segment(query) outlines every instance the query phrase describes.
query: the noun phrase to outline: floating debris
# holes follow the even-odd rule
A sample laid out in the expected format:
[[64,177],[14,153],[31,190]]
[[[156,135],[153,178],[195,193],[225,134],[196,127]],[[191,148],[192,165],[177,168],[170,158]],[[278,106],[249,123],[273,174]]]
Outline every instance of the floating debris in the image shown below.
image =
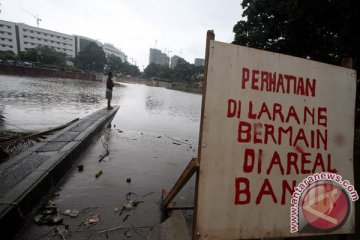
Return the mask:
[[127,183],[131,183],[131,178],[127,178],[126,181]]
[[147,196],[154,194],[156,192],[151,192],[147,193],[141,196],[144,198]]
[[130,215],[128,214],[123,218],[123,222],[125,222],[128,218]]
[[78,165],[77,168],[78,166],[78,171],[81,172],[83,171],[84,167],[84,165]]
[[134,208],[135,206],[134,202],[131,200],[129,200],[125,203],[123,203],[123,208],[128,209],[126,210],[130,210]]
[[96,179],[97,178],[102,174],[102,170],[99,170],[95,175]]
[[103,161],[105,158],[106,157],[109,155],[109,151],[107,152],[103,155],[100,155],[100,157],[99,162]]
[[35,216],[34,220],[37,224],[42,225],[54,225],[61,224],[63,220],[63,218],[57,213],[50,214],[46,214],[42,213],[43,214],[37,214],[39,215]]
[[130,238],[131,236],[131,232],[128,230],[124,232],[124,236],[127,238]]
[[59,226],[54,229],[54,231],[53,236],[58,235],[60,236],[62,240],[65,240],[65,236],[68,234],[69,230],[69,225],[64,225],[66,226]]
[[98,224],[96,223],[100,222],[100,220],[99,215],[95,214],[95,215],[90,216],[88,220],[86,221],[90,224]]

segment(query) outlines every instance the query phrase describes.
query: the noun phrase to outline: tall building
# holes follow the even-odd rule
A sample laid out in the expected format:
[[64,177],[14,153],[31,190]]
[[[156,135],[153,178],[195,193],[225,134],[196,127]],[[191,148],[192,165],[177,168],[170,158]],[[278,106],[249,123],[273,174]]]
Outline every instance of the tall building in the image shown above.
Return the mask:
[[112,55],[118,57],[124,62],[128,61],[127,60],[127,56],[120,50],[116,48],[116,47],[109,43],[104,43],[104,45],[102,47],[105,53],[106,57],[108,57]]
[[171,67],[172,69],[176,66],[179,59],[180,59],[182,58],[176,55],[174,55],[171,59]]
[[197,66],[204,66],[205,62],[205,60],[200,58],[195,58],[194,65]]
[[80,52],[84,50],[90,43],[94,43],[98,45],[98,46],[102,46],[102,44],[98,41],[90,38],[77,35],[75,35],[75,41],[76,55]]
[[121,51],[110,44],[106,44],[102,45],[99,41],[86,37],[75,35],[70,35],[49,30],[31,26],[21,23],[16,23],[0,20],[0,51],[12,51],[16,54],[22,51],[33,48],[46,46],[52,48],[58,52],[62,52],[71,57],[74,57],[92,42],[98,44],[104,51],[107,56],[111,54],[120,57],[123,61],[127,61],[127,56]]
[[16,42],[17,44],[16,35],[16,26],[14,23],[1,20],[0,21],[0,50],[3,51],[13,51],[16,55],[18,52],[17,47]]
[[30,26],[22,23],[16,24],[17,34],[17,39],[18,51],[24,51],[31,48],[42,47],[46,46],[54,49],[59,52],[62,52],[69,56],[74,57],[76,53],[75,50],[75,37],[71,35],[61,33],[35,27]]
[[161,52],[160,50],[152,48],[150,48],[149,60],[149,64],[153,63],[156,64],[169,66],[170,59],[166,54]]

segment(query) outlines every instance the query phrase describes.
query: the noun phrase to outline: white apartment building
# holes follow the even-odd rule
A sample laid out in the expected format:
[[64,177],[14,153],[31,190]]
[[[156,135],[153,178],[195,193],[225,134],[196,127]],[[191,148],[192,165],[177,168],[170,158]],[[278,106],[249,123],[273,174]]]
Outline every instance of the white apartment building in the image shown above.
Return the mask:
[[0,20],[0,50],[3,51],[13,51],[16,55],[18,52],[17,48],[16,31],[16,24],[11,22]]
[[108,57],[112,55],[118,57],[124,62],[128,61],[127,60],[127,56],[120,50],[116,48],[116,47],[109,43],[104,43],[103,47],[102,45],[103,50],[105,53],[106,57]]
[[103,45],[101,42],[90,38],[76,35],[70,35],[49,30],[31,26],[21,23],[16,23],[0,20],[0,51],[12,51],[16,54],[22,51],[33,48],[46,46],[54,49],[59,52],[62,52],[71,57],[74,57],[92,42],[103,48],[106,56],[113,55],[120,57],[123,61],[127,61],[127,56],[120,50],[115,47],[111,44],[107,43]]
[[31,48],[35,48],[39,46],[45,46],[53,48],[58,52],[62,52],[68,55],[68,56],[75,57],[76,53],[75,48],[75,36],[61,33],[53,31],[30,26],[19,22],[18,26],[18,37],[19,51],[24,51]]

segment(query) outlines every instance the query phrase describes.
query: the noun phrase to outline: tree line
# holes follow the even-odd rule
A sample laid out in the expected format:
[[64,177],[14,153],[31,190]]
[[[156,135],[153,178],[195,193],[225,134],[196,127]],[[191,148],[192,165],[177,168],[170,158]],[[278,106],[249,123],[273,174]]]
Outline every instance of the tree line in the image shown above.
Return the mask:
[[147,79],[153,78],[171,81],[189,83],[195,83],[203,80],[204,74],[204,66],[196,66],[192,64],[181,58],[177,62],[176,66],[173,69],[168,66],[164,65],[160,65],[152,63],[145,68],[143,73],[143,77]]
[[241,5],[244,10],[242,15],[247,20],[241,20],[237,22],[233,29],[235,36],[233,43],[256,48],[268,50],[329,63],[339,65],[342,59],[350,57],[354,60],[354,68],[360,71],[360,33],[358,30],[358,25],[360,21],[360,5],[358,0],[348,0],[344,1],[340,0],[261,0],[243,0]]
[[111,55],[107,58],[102,48],[95,43],[89,43],[75,58],[71,58],[64,53],[58,52],[53,48],[45,46],[39,46],[35,48],[31,48],[20,52],[17,55],[11,51],[0,51],[0,60],[10,60],[26,62],[39,66],[54,68],[73,71],[81,71],[88,72],[105,73],[109,71],[126,75],[130,75],[135,77],[140,75],[140,71],[138,67],[127,62],[128,61],[122,61],[118,56]]

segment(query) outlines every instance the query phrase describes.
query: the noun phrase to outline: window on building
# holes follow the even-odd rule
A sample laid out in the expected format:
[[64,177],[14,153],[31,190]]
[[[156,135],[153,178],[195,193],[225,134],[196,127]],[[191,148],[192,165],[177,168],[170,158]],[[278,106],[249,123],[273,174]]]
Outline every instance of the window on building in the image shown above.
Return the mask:
[[13,46],[8,46],[11,48],[13,48]]
[[6,27],[9,29],[11,29],[11,27],[9,26]]
[[27,30],[25,29],[23,29],[23,32],[27,32]]
[[5,25],[1,24],[0,23],[0,27],[3,27]]
[[33,33],[35,31],[31,30],[30,29],[30,33]]
[[34,37],[29,37],[32,39],[34,39]]
[[46,32],[45,34],[44,32],[44,36],[47,36]]

